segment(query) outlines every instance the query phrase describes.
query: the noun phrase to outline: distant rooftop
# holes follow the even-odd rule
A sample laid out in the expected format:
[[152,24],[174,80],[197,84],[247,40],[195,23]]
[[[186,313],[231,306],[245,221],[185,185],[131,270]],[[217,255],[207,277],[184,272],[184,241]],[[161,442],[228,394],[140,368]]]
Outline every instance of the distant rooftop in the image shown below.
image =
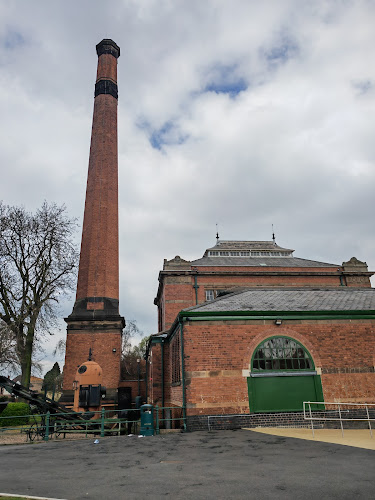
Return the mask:
[[293,255],[294,250],[281,247],[274,241],[236,241],[218,240],[216,245],[206,250],[202,258],[190,262],[192,266],[247,266],[288,267],[328,267],[337,266],[337,264],[326,263],[305,259],[295,258]]

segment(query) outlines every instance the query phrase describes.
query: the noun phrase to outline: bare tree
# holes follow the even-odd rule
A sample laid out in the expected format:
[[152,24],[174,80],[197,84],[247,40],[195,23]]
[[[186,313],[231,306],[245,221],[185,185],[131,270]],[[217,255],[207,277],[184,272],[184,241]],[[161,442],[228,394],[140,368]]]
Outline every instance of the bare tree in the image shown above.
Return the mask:
[[14,371],[18,365],[18,361],[15,349],[15,341],[12,332],[8,327],[4,321],[0,320],[0,372],[4,372],[7,376],[10,371]]
[[141,336],[142,338],[143,332],[138,328],[136,320],[127,320],[126,325],[123,331],[122,336],[122,357],[126,356],[132,349],[131,339],[135,336]]
[[50,333],[57,319],[57,305],[60,298],[75,287],[78,253],[72,237],[76,229],[76,221],[67,216],[65,206],[49,205],[45,202],[34,214],[28,212],[22,207],[12,207],[0,204],[0,318],[4,321],[12,335],[15,347],[15,351],[22,373],[22,385],[29,387],[33,354],[37,342],[43,334]]
[[131,343],[131,339],[135,336],[143,337],[143,333],[137,326],[136,320],[128,320],[123,333],[122,340],[121,374],[121,379],[135,379],[138,375],[140,362],[142,366],[143,371],[143,363],[140,361],[143,360],[144,354],[143,350],[146,343],[146,338],[142,338],[139,345],[133,346]]

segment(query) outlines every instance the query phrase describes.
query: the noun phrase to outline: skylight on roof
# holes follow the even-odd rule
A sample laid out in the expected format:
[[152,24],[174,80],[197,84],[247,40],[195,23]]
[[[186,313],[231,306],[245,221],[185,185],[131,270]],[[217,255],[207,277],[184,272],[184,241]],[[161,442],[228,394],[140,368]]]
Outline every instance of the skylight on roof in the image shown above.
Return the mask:
[[227,256],[234,257],[293,257],[292,252],[270,251],[222,251],[210,250],[208,252],[208,256],[213,257],[229,257]]

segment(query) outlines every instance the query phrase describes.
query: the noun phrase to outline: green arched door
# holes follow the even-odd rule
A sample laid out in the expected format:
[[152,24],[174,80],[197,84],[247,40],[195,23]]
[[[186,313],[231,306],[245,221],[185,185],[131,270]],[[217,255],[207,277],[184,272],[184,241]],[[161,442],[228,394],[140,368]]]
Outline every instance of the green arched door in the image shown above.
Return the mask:
[[323,401],[322,387],[320,377],[316,372],[313,359],[304,346],[292,338],[281,336],[275,336],[267,339],[257,346],[252,356],[250,377],[248,377],[249,404],[251,412],[299,411],[303,410],[303,401]]

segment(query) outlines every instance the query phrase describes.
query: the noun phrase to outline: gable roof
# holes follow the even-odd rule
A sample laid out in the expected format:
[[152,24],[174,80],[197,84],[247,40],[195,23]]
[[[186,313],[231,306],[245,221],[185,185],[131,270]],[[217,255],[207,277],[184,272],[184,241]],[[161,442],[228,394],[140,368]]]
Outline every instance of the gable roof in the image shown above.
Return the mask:
[[185,312],[190,311],[199,313],[212,312],[257,311],[353,311],[375,311],[375,288],[361,288],[339,287],[336,288],[253,288],[242,291],[235,292],[197,306],[182,310]]

